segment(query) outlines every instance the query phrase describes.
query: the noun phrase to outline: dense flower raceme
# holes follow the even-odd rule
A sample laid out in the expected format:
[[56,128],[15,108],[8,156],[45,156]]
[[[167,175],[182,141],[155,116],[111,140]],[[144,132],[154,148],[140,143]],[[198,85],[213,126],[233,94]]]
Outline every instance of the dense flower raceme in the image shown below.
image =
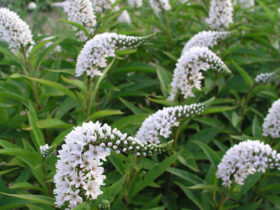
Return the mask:
[[46,145],[40,146],[40,152],[43,157],[48,157],[50,153],[51,149],[51,148],[48,144],[44,144]]
[[28,25],[22,20],[20,18],[16,13],[6,8],[0,8],[0,40],[8,43],[10,49],[15,52],[21,48],[21,46],[25,47],[29,44],[34,44],[31,31]]
[[235,3],[239,3],[241,6],[241,7],[245,8],[249,8],[255,5],[255,1],[253,0],[235,0]]
[[268,113],[264,120],[263,127],[263,136],[269,136],[273,138],[279,138],[280,136],[280,99],[279,99],[273,103],[271,108],[270,108]]
[[216,45],[218,41],[222,40],[228,37],[231,33],[229,32],[208,31],[203,31],[201,32],[200,32],[191,38],[185,45],[183,49],[182,53],[184,53],[189,50],[193,47],[212,47]]
[[142,0],[128,0],[128,3],[130,7],[141,7],[143,3]]
[[63,144],[58,156],[59,159],[56,165],[56,173],[54,177],[54,181],[56,186],[54,193],[56,196],[56,201],[55,203],[57,207],[67,206],[73,208],[77,205],[83,202],[83,197],[90,200],[97,199],[98,195],[103,194],[100,188],[104,183],[106,176],[102,173],[104,173],[103,163],[112,151],[126,153],[130,153],[139,156],[153,156],[168,151],[172,145],[172,141],[165,144],[158,145],[143,143],[135,138],[127,136],[127,134],[122,134],[118,129],[112,129],[109,125],[96,122],[90,122],[88,123],[83,123],[82,126],[77,127],[66,136],[65,144]]
[[80,53],[77,60],[76,69],[76,76],[81,76],[85,71],[88,76],[92,77],[103,74],[99,71],[103,68],[107,67],[107,57],[115,57],[115,49],[123,49],[133,47],[137,47],[145,41],[151,38],[151,36],[138,37],[132,36],[121,35],[114,33],[103,33],[97,35],[86,43]]
[[275,72],[266,73],[262,73],[256,76],[255,79],[256,83],[265,84],[270,83],[274,81],[278,78],[279,71],[273,71]]
[[217,30],[223,30],[229,28],[230,23],[234,22],[233,21],[233,9],[232,0],[211,0],[210,5],[209,17],[205,20],[209,24],[210,28]]
[[117,18],[118,22],[124,23],[131,24],[131,18],[127,10],[124,10],[118,18],[118,20]]
[[214,69],[220,72],[226,72],[230,73],[230,71],[220,58],[214,53],[205,47],[194,47],[182,54],[177,63],[176,68],[173,75],[173,79],[171,84],[172,88],[171,93],[168,99],[174,101],[179,89],[184,96],[186,98],[194,96],[193,92],[193,88],[200,90],[201,88],[201,81],[204,77],[201,71],[205,71],[209,69]]
[[265,172],[269,168],[273,169],[275,168],[279,170],[279,166],[280,154],[274,150],[268,145],[261,142],[257,140],[247,140],[236,145],[229,149],[223,157],[220,164],[218,165],[218,169],[216,174],[218,178],[222,179],[224,185],[228,187],[232,184],[232,177],[237,184],[243,185],[246,178],[251,174],[258,172]]
[[[67,15],[69,21],[77,23],[85,27],[88,31],[91,36],[94,34],[94,28],[96,24],[96,17],[94,13],[93,6],[91,0],[66,0],[66,1],[59,3],[54,3],[53,6],[62,7],[64,11]],[[89,39],[88,35],[84,32],[79,30],[75,27],[74,26],[74,30],[77,31],[76,34],[80,41],[85,41]]]
[[149,0],[151,7],[157,12],[161,11],[162,10],[167,10],[171,9],[171,7],[169,3],[169,0]]
[[210,100],[204,103],[196,103],[189,105],[178,106],[172,107],[167,107],[149,116],[143,123],[141,127],[136,134],[136,138],[140,140],[144,143],[160,144],[160,136],[166,138],[170,137],[172,127],[179,127],[179,120],[185,118],[189,118],[200,114],[210,104],[212,100]]
[[91,0],[93,4],[94,11],[99,12],[103,12],[105,10],[111,9],[112,5],[114,4],[116,0]]

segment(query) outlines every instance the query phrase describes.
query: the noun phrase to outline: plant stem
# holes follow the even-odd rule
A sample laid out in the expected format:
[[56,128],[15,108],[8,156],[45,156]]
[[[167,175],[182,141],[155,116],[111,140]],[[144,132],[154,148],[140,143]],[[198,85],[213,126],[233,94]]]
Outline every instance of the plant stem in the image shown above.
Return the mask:
[[86,120],[87,122],[91,111],[91,96],[92,98],[91,91],[91,81],[92,81],[90,76],[88,76],[87,79],[87,87],[86,100],[85,115]]
[[[25,68],[27,73],[27,76],[35,76],[30,67],[30,65],[27,57],[27,53],[24,46],[22,45],[21,44],[21,49],[23,56],[25,64]],[[38,111],[39,110],[41,109],[40,100],[38,96],[38,94],[35,82],[33,81],[31,81],[31,88],[34,95]]]

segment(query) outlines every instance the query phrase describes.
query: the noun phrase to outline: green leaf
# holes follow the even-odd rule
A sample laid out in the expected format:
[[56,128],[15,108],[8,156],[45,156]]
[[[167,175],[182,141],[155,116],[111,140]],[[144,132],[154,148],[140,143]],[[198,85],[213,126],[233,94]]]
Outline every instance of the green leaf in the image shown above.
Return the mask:
[[155,67],[157,71],[157,75],[160,82],[160,86],[162,93],[165,98],[168,97],[169,93],[168,92],[168,84],[170,84],[170,80],[168,76],[168,72],[163,68],[159,65],[158,64],[154,64]]
[[188,171],[175,168],[172,168],[170,167],[166,170],[172,174],[181,178],[184,180],[193,184],[198,184],[202,182],[204,181],[199,177],[192,173],[188,172]]
[[31,131],[33,135],[32,138],[34,144],[37,149],[38,152],[39,150],[41,145],[45,145],[45,142],[44,137],[42,131],[38,128],[36,124],[37,118],[36,113],[31,103],[29,105],[29,113],[27,110],[27,113],[30,125],[32,129]]
[[135,114],[140,114],[144,113],[143,111],[130,102],[122,98],[119,98],[120,101],[128,108]]
[[54,206],[54,199],[47,196],[40,195],[26,194],[12,194],[4,193],[0,192],[1,194],[13,197],[22,199],[36,202],[37,203],[45,204],[50,206]]
[[62,80],[67,83],[76,87],[77,87],[84,92],[86,92],[86,88],[83,82],[79,80],[73,78],[69,79],[63,76],[61,76]]
[[47,119],[43,120],[37,121],[36,126],[37,124],[38,128],[48,128],[46,129],[52,128],[56,129],[57,128],[72,128],[73,126],[73,125],[66,123],[61,120],[57,119]]
[[178,154],[175,154],[167,158],[151,169],[147,172],[144,179],[140,181],[137,182],[134,187],[129,194],[130,198],[134,197],[135,195],[149,185],[165,171],[177,158]]
[[212,192],[213,191],[218,191],[220,190],[217,186],[204,184],[198,184],[191,186],[186,188],[189,188],[187,189],[200,190],[204,190]]
[[237,70],[244,80],[248,86],[249,87],[251,87],[253,85],[254,81],[246,71],[247,70],[245,70],[236,63],[233,61],[232,62],[233,64]]
[[92,114],[89,118],[90,121],[95,121],[97,119],[102,118],[107,116],[120,115],[125,114],[122,111],[118,110],[100,110],[102,111],[98,111]]
[[200,141],[196,141],[192,140],[191,142],[198,145],[203,151],[208,158],[214,166],[217,166],[220,160],[220,159],[216,152],[207,145]]
[[201,113],[201,115],[211,114],[216,113],[230,111],[235,109],[239,106],[213,106],[206,109],[206,110]]
[[75,100],[77,100],[77,98],[75,94],[69,89],[62,85],[56,82],[40,79],[26,76],[24,76],[24,77],[26,78],[33,81],[46,85],[50,87],[52,87],[59,91],[60,91],[69,96]]

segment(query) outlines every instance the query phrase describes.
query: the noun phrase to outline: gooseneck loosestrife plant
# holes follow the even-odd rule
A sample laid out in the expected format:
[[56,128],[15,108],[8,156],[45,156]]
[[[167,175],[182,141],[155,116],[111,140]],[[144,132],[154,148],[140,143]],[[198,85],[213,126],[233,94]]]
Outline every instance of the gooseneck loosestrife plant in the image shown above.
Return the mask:
[[[19,8],[14,8],[15,1],[1,0],[0,7],[0,204],[0,209],[96,209],[101,210],[116,209],[232,209],[274,209],[279,207],[278,179],[280,171],[279,137],[280,139],[279,58],[279,1],[227,0],[194,1],[176,0],[68,0],[53,3],[36,1],[29,8],[24,1],[18,1]],[[57,21],[54,28],[46,21],[48,34],[43,22],[51,17],[51,22]],[[57,20],[54,12],[61,12],[67,20]],[[52,11],[53,7],[59,7],[63,10]],[[26,20],[22,15],[22,11],[28,15]],[[221,76],[218,72],[231,74]],[[266,117],[262,110],[268,110]]]
[[122,133],[116,128],[112,129],[109,125],[105,124],[103,125],[97,121],[97,122],[82,123],[84,124],[76,128],[66,136],[65,142],[59,152],[59,159],[56,165],[57,171],[54,180],[56,187],[53,194],[56,194],[56,204],[59,208],[64,205],[73,208],[77,205],[83,202],[83,196],[90,200],[95,199],[102,193],[100,187],[104,184],[104,180],[106,177],[104,174],[103,161],[106,161],[106,157],[110,155],[111,151],[115,151],[117,153],[130,153],[139,156],[155,156],[168,151],[172,145],[172,141],[158,145],[154,144],[146,143]]
[[191,49],[183,53],[181,57],[179,58],[174,71],[173,78],[171,85],[172,89],[170,95],[168,99],[174,101],[179,90],[180,90],[184,97],[185,98],[192,97],[194,96],[193,89],[195,88],[199,90],[201,89],[201,81],[204,77],[201,71],[205,71],[211,69],[213,69],[219,72],[223,72],[230,73],[230,71],[221,59],[214,53],[206,47],[192,47]]
[[229,149],[223,157],[220,164],[218,166],[217,174],[217,178],[222,179],[223,183],[226,187],[230,187],[232,183],[232,177],[236,183],[240,185],[243,185],[246,178],[251,174],[258,172],[264,172],[268,169],[279,169],[280,163],[280,154],[276,151],[271,148],[270,145],[264,143],[257,140],[248,140],[235,145]]

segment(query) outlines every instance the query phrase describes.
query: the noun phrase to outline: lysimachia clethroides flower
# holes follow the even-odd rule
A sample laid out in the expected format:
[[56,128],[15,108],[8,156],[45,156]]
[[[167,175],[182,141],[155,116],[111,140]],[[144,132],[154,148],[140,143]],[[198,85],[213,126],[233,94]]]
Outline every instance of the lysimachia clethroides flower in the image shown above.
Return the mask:
[[279,70],[276,71],[268,73],[262,73],[256,76],[255,78],[255,82],[261,84],[265,84],[272,83],[272,82],[277,80],[279,77],[278,78]]
[[228,28],[229,28],[230,23],[234,22],[233,21],[233,9],[232,0],[211,0],[210,5],[209,16],[206,20],[207,23],[211,29],[218,30],[224,30]]
[[95,11],[99,13],[104,12],[106,10],[111,9],[112,5],[114,4],[116,0],[91,0],[93,4],[94,11]]
[[172,107],[166,107],[149,116],[143,123],[141,127],[136,134],[136,138],[140,140],[144,143],[160,144],[160,137],[169,138],[172,132],[172,127],[179,127],[179,119],[190,118],[199,115],[203,111],[204,111],[206,107],[210,105],[212,101],[212,98],[208,101],[203,103],[196,103],[189,105],[178,106]]
[[121,35],[114,33],[103,33],[97,35],[86,43],[80,53],[77,60],[76,69],[76,75],[77,77],[81,76],[84,72],[92,78],[95,76],[101,75],[101,69],[108,67],[107,60],[108,57],[114,57],[116,49],[123,49],[137,47],[145,41],[151,38],[153,36],[148,36],[140,37]]
[[22,47],[26,48],[28,44],[34,44],[31,31],[28,25],[14,12],[6,8],[0,8],[0,41],[3,41],[7,43],[10,49],[14,52],[18,51],[21,47]]
[[280,154],[273,150],[269,145],[259,141],[260,140],[247,140],[236,145],[229,149],[223,157],[220,164],[218,165],[218,169],[216,174],[218,178],[222,179],[223,183],[226,187],[230,187],[232,183],[233,177],[236,184],[243,185],[248,176],[257,172],[265,172],[268,168],[273,169],[279,169]]
[[128,0],[128,3],[130,7],[134,8],[141,7],[143,3],[142,0]]
[[66,136],[65,144],[63,144],[58,156],[59,159],[56,165],[56,173],[54,177],[54,181],[56,186],[54,193],[56,196],[56,201],[55,203],[57,207],[68,207],[72,209],[77,205],[83,202],[83,198],[90,200],[96,199],[102,192],[100,188],[104,183],[105,177],[104,172],[103,163],[112,151],[126,153],[130,153],[139,156],[152,156],[167,152],[172,147],[172,141],[167,143],[158,145],[143,143],[137,139],[121,133],[117,128],[112,129],[109,125],[96,122],[90,122],[88,123],[83,123],[82,126],[77,127]]
[[149,2],[152,8],[153,9],[157,12],[164,10],[168,10],[172,8],[171,7],[169,3],[169,0],[149,0]]
[[86,28],[89,34],[87,34],[83,31],[79,30],[78,28],[74,27],[72,28],[76,31],[76,36],[78,37],[80,41],[87,41],[90,37],[88,36],[93,36],[94,34],[95,29],[94,28],[96,24],[96,17],[93,9],[93,5],[91,1],[92,0],[66,0],[66,1],[59,3],[54,3],[53,6],[55,6],[62,7],[64,11],[67,15],[69,21],[77,23]]
[[279,138],[280,136],[280,99],[278,99],[278,100],[274,102],[269,110],[267,115],[264,120],[263,127],[263,136],[269,136],[272,138]]
[[171,88],[171,93],[168,99],[172,101],[175,100],[177,94],[179,89],[185,98],[192,97],[194,96],[193,89],[195,88],[199,90],[201,89],[201,81],[204,77],[201,71],[205,71],[211,69],[218,70],[216,71],[230,73],[230,71],[221,59],[214,53],[205,47],[194,47],[182,54],[178,61],[173,75],[173,79],[171,84],[172,90]]
[[210,31],[203,31],[201,32],[200,32],[191,38],[185,45],[182,51],[182,54],[189,50],[193,47],[211,47],[215,46],[218,42],[219,41],[224,39],[228,37],[232,33],[228,32]]

